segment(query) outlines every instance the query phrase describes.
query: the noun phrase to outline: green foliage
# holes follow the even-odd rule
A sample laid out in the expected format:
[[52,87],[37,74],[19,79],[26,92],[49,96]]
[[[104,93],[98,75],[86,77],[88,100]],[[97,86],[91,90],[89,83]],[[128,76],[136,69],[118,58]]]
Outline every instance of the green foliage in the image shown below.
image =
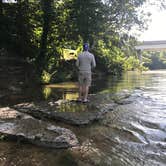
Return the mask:
[[61,60],[60,62],[59,60],[59,65],[57,69],[57,72],[54,76],[53,74],[52,81],[54,82],[58,82],[67,81],[76,80],[77,78],[77,69],[75,65],[75,60],[68,60],[70,61]]
[[1,10],[2,12],[0,16],[0,25],[1,23],[0,34],[1,38],[0,39],[0,45],[8,50],[10,50],[18,55],[22,56],[24,58],[28,56],[29,58],[33,54],[35,53],[36,49],[33,44],[32,40],[33,36],[33,26],[31,21],[30,23],[31,15],[33,9],[29,7],[31,5],[27,2],[29,1],[18,1],[18,3],[14,4],[4,4],[6,3],[1,4]]
[[41,79],[42,83],[49,83],[51,78],[51,74],[44,70],[42,73]]
[[145,52],[143,55],[143,58],[144,66],[147,67],[152,70],[155,69],[166,69],[166,52],[164,51],[159,52],[147,51],[149,52]]
[[139,59],[137,59],[133,56],[131,56],[125,60],[124,66],[125,70],[131,70],[138,69],[140,65]]
[[[20,56],[35,64],[43,82],[47,83],[51,81],[61,81],[75,79],[77,74],[74,61],[62,61],[63,49],[77,50],[77,54],[81,51],[83,42],[90,42],[91,51],[95,54],[97,63],[98,70],[113,74],[120,73],[124,70],[130,70],[143,67],[138,62],[136,54],[133,46],[137,42],[134,38],[128,35],[128,33],[134,25],[139,29],[144,29],[146,25],[148,13],[146,14],[138,10],[147,0],[130,0],[126,1],[118,0],[62,0],[64,1],[58,0],[57,1],[51,0],[48,1],[44,0],[38,1],[18,0],[18,3],[12,4],[4,4],[0,0],[0,46],[15,53]],[[165,64],[165,60],[161,61]]]
[[123,52],[117,47],[112,45],[112,43],[104,43],[104,41],[99,39],[98,44],[95,54],[100,55],[96,57],[97,65],[98,63],[98,68],[103,71],[107,73],[113,73],[111,74],[121,73],[123,69],[122,67],[124,56]]

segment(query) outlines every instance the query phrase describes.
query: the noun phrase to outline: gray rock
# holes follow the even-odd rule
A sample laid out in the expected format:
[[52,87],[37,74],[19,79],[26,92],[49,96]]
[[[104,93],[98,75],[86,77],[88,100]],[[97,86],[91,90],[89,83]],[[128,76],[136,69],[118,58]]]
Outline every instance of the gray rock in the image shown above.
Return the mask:
[[[67,101],[62,103],[55,101],[57,102],[52,102],[49,104],[43,103],[45,102],[39,103],[25,103],[19,104],[14,106],[15,109],[21,112],[29,114],[37,118],[46,118],[55,120],[62,121],[69,124],[76,125],[86,125],[103,118],[104,114],[114,105],[110,105],[109,104],[109,109],[103,106],[102,108],[99,108],[99,105],[92,104],[90,103],[86,104],[74,102]],[[58,102],[59,104],[59,105],[57,104]]]
[[5,108],[0,108],[0,133],[4,138],[11,139],[21,140],[29,142],[33,144],[34,144],[47,147],[56,148],[67,148],[77,146],[79,143],[76,137],[73,132],[67,129],[55,126],[49,123],[44,122],[40,120],[38,120],[34,118],[29,115],[24,114],[17,111],[8,107],[3,107]]
[[124,93],[114,94],[109,94],[111,93],[105,94],[99,94],[90,96],[90,102],[85,104],[79,102],[66,100],[50,101],[46,101],[35,103],[23,103],[13,106],[13,108],[21,112],[29,114],[34,117],[38,118],[39,119],[48,118],[46,119],[51,119],[74,125],[86,125],[98,120],[102,119],[107,112],[113,110],[119,104],[128,104],[128,97],[131,95],[127,92],[122,92]]

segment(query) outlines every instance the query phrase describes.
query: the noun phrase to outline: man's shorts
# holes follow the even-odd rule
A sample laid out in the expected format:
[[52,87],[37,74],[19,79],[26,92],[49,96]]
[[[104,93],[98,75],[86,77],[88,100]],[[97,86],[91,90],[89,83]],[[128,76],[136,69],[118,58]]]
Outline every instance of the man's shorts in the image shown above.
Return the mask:
[[80,85],[91,86],[91,84],[92,78],[91,73],[83,72],[79,72],[79,78],[78,76],[79,84]]

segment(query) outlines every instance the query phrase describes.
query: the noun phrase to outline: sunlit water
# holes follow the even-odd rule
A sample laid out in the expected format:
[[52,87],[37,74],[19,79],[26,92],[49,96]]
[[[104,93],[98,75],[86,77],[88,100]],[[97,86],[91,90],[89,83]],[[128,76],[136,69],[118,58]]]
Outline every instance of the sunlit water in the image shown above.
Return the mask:
[[[166,166],[166,71],[151,71],[143,73],[130,72],[125,74],[120,78],[112,78],[104,79],[93,82],[90,93],[116,93],[125,90],[129,90],[132,94],[129,99],[130,104],[119,105],[114,111],[110,111],[103,120],[87,126],[81,127],[76,127],[68,125],[63,125],[67,128],[71,129],[77,136],[81,144],[80,149],[62,150],[48,149],[34,146],[34,145],[6,142],[0,142],[0,165],[9,166],[15,165],[18,166],[70,166],[89,166],[93,165],[100,166]],[[66,84],[63,84],[63,88],[55,86],[49,86],[43,87],[37,100],[52,99],[74,99],[78,96],[76,84],[71,84],[73,88],[69,88]],[[11,100],[11,103],[15,104],[21,102],[20,100]],[[32,99],[36,100],[35,93],[32,95]],[[31,99],[25,97],[24,101]]]

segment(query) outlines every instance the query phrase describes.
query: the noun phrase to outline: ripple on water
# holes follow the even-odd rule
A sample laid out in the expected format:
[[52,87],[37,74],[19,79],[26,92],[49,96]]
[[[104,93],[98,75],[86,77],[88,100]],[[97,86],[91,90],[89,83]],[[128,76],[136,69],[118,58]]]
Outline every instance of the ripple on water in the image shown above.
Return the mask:
[[133,126],[138,130],[140,130],[143,134],[144,132],[144,136],[149,143],[160,142],[164,142],[166,138],[166,133],[163,131],[162,131],[159,129],[150,128],[142,125],[138,123],[132,123]]

